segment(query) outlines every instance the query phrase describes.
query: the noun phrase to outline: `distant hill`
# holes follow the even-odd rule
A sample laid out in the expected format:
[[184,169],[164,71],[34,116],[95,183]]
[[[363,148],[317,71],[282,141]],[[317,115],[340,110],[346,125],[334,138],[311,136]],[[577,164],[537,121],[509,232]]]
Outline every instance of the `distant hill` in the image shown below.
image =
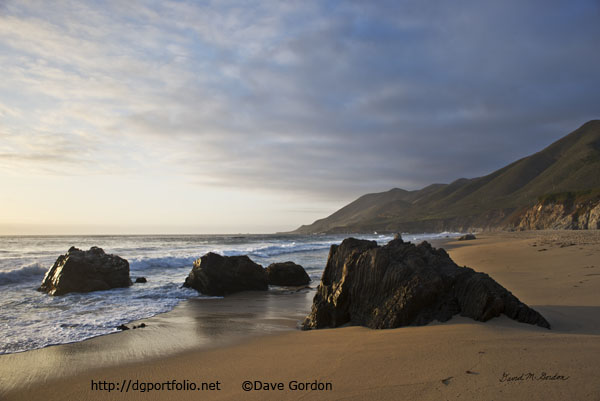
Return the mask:
[[293,233],[345,233],[368,232],[413,232],[474,231],[508,227],[515,223],[515,219],[535,204],[540,198],[549,194],[586,190],[600,188],[600,120],[591,120],[573,132],[540,151],[510,164],[486,176],[471,179],[461,178],[449,184],[433,184],[419,190],[409,191],[395,188],[385,192],[364,195],[329,216],[299,228]]

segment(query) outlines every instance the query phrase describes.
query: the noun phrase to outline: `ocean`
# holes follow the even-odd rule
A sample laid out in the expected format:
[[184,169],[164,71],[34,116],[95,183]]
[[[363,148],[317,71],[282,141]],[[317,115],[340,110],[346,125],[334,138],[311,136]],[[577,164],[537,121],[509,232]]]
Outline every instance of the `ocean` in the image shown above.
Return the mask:
[[[20,352],[52,345],[81,341],[88,338],[116,332],[119,325],[169,311],[184,300],[209,298],[192,289],[181,287],[192,267],[192,262],[209,251],[226,256],[245,255],[265,267],[274,262],[293,261],[303,266],[313,281],[310,286],[318,285],[325,264],[330,246],[341,242],[346,235],[295,236],[277,235],[155,235],[133,236],[0,236],[0,354]],[[142,275],[148,282],[129,287],[88,293],[74,293],[54,297],[37,291],[45,274],[59,255],[66,253],[72,245],[85,250],[98,245],[107,253],[119,255],[129,261],[132,280]],[[404,239],[415,242],[455,235],[456,233],[435,234],[403,234]],[[358,238],[374,240],[384,245],[393,238],[388,235],[354,235]]]

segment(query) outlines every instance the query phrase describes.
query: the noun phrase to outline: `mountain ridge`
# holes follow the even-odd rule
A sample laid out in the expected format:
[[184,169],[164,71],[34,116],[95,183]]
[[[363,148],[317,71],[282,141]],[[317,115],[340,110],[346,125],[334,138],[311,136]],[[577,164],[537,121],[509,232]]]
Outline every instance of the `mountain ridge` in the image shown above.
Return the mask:
[[479,231],[489,229],[511,228],[516,218],[537,202],[539,197],[555,193],[586,190],[600,188],[600,120],[590,120],[569,134],[531,155],[522,158],[484,176],[472,178],[460,178],[448,184],[432,184],[418,190],[411,191],[395,188],[384,192],[365,194],[329,216],[298,228],[293,233],[309,234],[320,233],[348,233],[377,231],[386,232],[461,231]]

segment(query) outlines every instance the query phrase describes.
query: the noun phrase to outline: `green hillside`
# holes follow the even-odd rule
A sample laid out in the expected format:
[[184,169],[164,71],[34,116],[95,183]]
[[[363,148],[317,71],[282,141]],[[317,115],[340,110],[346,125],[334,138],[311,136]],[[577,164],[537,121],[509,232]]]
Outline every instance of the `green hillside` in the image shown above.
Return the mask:
[[312,224],[300,227],[294,232],[301,233],[391,231],[431,231],[481,229],[499,227],[506,223],[512,214],[521,209],[532,205],[539,197],[552,193],[582,191],[600,187],[600,120],[592,120],[539,152],[519,160],[486,176],[469,179],[461,178],[449,184],[434,184],[417,191],[408,191],[396,188],[386,192],[364,195],[331,215]]

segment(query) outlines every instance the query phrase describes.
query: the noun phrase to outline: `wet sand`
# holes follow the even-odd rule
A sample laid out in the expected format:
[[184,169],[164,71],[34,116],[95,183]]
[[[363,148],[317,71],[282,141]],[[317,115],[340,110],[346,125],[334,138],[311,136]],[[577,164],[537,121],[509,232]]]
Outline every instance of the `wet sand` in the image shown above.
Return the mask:
[[[484,323],[456,316],[447,323],[390,330],[375,330],[353,327],[305,332],[291,330],[309,307],[312,293],[296,294],[291,305],[280,305],[276,295],[254,302],[244,294],[200,306],[189,302],[164,315],[146,320],[148,327],[86,341],[0,357],[1,399],[13,400],[178,399],[298,399],[483,400],[525,399],[530,400],[600,400],[600,361],[600,231],[561,232],[483,233],[476,241],[448,242],[449,253],[456,262],[488,273],[522,300],[542,313],[554,328],[549,330],[515,322],[503,316]],[[218,384],[219,390],[193,391],[114,392],[100,391],[98,383],[128,384],[133,383],[170,381]],[[331,389],[310,391],[289,389],[289,381],[330,383]],[[243,392],[244,381],[260,382],[263,390]],[[284,390],[264,390],[265,382],[280,383]],[[243,335],[229,335],[234,332],[256,334],[250,340]],[[242,328],[253,316],[259,318],[250,327]],[[282,333],[267,336],[259,334],[276,331]]]
[[265,292],[246,292],[232,295],[225,298],[202,298],[186,300],[171,311],[146,319],[129,323],[128,328],[144,323],[146,327],[119,332],[74,343],[60,345],[14,354],[0,355],[0,401],[3,393],[22,390],[52,380],[75,375],[81,372],[104,367],[109,368],[124,364],[148,362],[194,350],[216,349],[242,342],[254,337],[297,330],[299,321],[305,317],[312,303],[314,289],[278,289]]

